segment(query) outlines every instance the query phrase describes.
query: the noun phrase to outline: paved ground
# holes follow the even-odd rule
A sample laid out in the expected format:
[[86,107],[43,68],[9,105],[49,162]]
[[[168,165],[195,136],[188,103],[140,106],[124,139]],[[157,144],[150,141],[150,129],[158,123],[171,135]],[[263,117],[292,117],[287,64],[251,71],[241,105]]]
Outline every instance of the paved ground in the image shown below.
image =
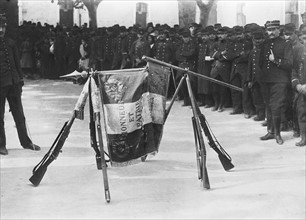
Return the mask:
[[203,189],[197,175],[194,144],[191,121],[191,108],[182,107],[180,102],[175,103],[166,123],[159,153],[145,162],[125,168],[109,167],[108,172],[111,197],[111,203],[106,203],[104,198],[102,172],[96,169],[94,153],[89,144],[88,115],[88,106],[86,109],[84,121],[75,120],[62,152],[57,159],[50,165],[44,178],[38,187],[33,187],[28,180],[34,167],[48,151],[64,122],[69,119],[82,87],[66,81],[35,80],[26,82],[23,95],[24,108],[30,133],[35,143],[42,147],[40,153],[22,149],[18,141],[15,127],[7,106],[5,121],[9,154],[8,156],[1,156],[1,219],[305,219],[305,149],[293,146],[298,139],[292,138],[292,132],[282,132],[285,144],[279,147],[274,140],[265,142],[259,141],[259,137],[265,133],[265,128],[251,119],[244,119],[242,115],[229,116],[230,108],[220,114],[206,109],[201,109],[219,141],[232,157],[235,168],[229,172],[224,171],[214,151],[207,146],[207,163],[211,189],[207,190]]

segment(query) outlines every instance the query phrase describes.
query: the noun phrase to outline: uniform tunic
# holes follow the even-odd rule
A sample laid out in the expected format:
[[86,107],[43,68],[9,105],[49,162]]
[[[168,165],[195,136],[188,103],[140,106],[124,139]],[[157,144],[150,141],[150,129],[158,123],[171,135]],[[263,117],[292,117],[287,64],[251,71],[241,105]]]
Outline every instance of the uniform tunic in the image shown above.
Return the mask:
[[292,86],[295,91],[295,98],[294,102],[296,107],[295,109],[297,114],[298,123],[300,131],[306,133],[306,94],[304,94],[298,93],[296,89],[296,85],[300,84],[302,85],[306,85],[306,47],[304,44],[304,47],[300,54],[298,54],[297,59],[297,63],[298,65],[294,68],[293,72],[292,81]]

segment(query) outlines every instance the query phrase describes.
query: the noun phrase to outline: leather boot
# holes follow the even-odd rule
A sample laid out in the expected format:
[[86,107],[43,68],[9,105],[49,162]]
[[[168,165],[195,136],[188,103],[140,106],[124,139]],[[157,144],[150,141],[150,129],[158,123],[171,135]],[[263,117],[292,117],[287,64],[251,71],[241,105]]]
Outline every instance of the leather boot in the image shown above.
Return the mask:
[[275,136],[276,142],[277,144],[282,145],[284,142],[280,134],[281,124],[281,118],[279,117],[273,117],[273,124],[275,132]]
[[267,118],[267,127],[268,133],[265,135],[261,137],[260,136],[260,140],[264,140],[263,141],[272,139],[276,138],[274,136],[274,126],[272,124],[272,120],[269,118]]
[[301,130],[300,132],[301,140],[294,145],[301,147],[302,146],[306,146],[306,128],[305,130]]
[[8,149],[7,151],[6,147],[0,147],[0,154],[3,155],[8,155]]

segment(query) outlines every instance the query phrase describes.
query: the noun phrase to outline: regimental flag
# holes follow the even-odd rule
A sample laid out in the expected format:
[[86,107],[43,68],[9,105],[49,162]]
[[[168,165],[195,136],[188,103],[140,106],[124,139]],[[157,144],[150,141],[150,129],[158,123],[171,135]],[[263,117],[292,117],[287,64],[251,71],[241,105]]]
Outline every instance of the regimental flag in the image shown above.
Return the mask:
[[136,163],[139,158],[148,154],[158,152],[160,141],[162,136],[165,114],[166,100],[170,73],[170,69],[153,63],[148,63],[147,67],[142,69],[128,69],[125,71],[111,71],[108,73],[104,71],[99,76],[102,82],[102,94],[105,122],[106,120],[106,129],[108,145],[108,149],[110,156],[112,166],[124,166]]

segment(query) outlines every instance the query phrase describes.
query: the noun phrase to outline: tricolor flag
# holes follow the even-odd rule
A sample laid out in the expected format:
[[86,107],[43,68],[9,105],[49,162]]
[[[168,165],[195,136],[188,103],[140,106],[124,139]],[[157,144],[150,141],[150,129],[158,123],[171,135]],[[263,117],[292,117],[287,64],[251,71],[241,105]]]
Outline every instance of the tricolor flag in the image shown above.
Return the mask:
[[148,154],[158,152],[160,141],[162,136],[165,114],[166,100],[170,73],[170,69],[153,63],[148,63],[146,68],[140,69],[129,69],[122,71],[111,71],[108,73],[104,71],[99,76],[102,82],[102,94],[105,122],[106,120],[106,129],[108,145],[108,150],[110,155],[112,166],[124,166],[134,164],[139,158]]

